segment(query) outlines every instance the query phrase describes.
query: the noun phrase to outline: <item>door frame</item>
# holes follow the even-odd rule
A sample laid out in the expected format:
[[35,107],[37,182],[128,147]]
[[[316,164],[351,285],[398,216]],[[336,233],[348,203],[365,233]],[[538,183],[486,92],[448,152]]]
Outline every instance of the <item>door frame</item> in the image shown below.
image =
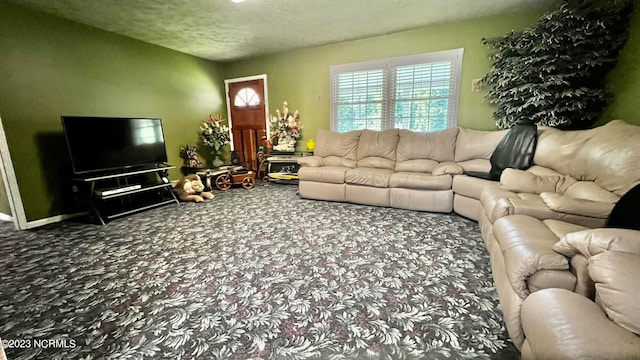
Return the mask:
[[[263,85],[265,109],[265,126],[266,130],[267,138],[269,138],[269,104],[268,99],[267,74],[261,74],[259,75],[249,76],[240,78],[226,79],[225,82],[225,95],[227,107],[227,116],[229,124],[230,132],[233,126],[233,121],[231,115],[231,101],[229,94],[229,84],[262,79],[263,81]],[[230,146],[232,151],[234,149],[234,145],[232,140]]]
[[29,228],[29,226],[20,193],[16,176],[11,158],[5,131],[3,125],[1,115],[0,117],[0,169],[7,192],[15,228],[19,230],[24,230]]

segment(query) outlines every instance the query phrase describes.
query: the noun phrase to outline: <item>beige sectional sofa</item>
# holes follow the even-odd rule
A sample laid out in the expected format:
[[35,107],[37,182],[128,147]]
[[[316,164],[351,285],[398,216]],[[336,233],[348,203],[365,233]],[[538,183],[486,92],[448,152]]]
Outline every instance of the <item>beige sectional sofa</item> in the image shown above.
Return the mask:
[[583,258],[586,264],[585,287],[589,290],[586,296],[564,289],[550,288],[537,291],[526,298],[522,305],[521,314],[523,332],[525,337],[521,350],[523,359],[640,359],[640,280],[640,230],[602,229],[585,230],[569,234],[553,246],[554,250],[571,259],[575,257]]
[[[575,329],[577,318],[601,317],[599,321],[589,320],[584,324],[599,324],[603,321],[614,322],[602,328],[620,327],[607,311],[607,305],[598,298],[598,285],[603,283],[597,267],[589,262],[592,254],[563,252],[558,244],[574,236],[593,237],[584,231],[603,226],[612,209],[623,194],[640,182],[640,127],[617,120],[589,130],[563,131],[551,128],[538,128],[538,143],[534,158],[535,165],[526,170],[505,169],[499,182],[466,176],[465,171],[490,171],[489,157],[507,131],[481,131],[457,128],[437,133],[423,134],[398,129],[381,131],[363,130],[340,134],[324,130],[318,131],[314,156],[299,159],[299,195],[304,198],[346,202],[436,212],[454,212],[478,221],[491,261],[492,271],[508,333],[525,358],[561,358],[591,340]],[[640,358],[636,331],[625,328],[633,336],[621,335],[620,354],[634,354],[629,358]],[[626,235],[640,244],[640,232],[620,232],[607,233],[609,244]],[[566,317],[552,318],[565,306],[569,307]],[[548,300],[555,310],[547,317],[544,302]],[[580,315],[580,311],[593,312],[599,310],[600,314]],[[629,276],[640,284],[637,271]],[[585,304],[583,310],[571,308],[578,303]],[[561,325],[565,330],[547,330]],[[618,296],[628,292],[623,286]],[[633,296],[640,298],[636,286]],[[621,303],[613,297],[613,304]]]
[[631,125],[619,120],[615,120],[596,128],[578,131],[563,131],[551,128],[544,128],[539,131],[538,144],[534,158],[535,165],[526,171],[506,170],[500,180],[500,184],[485,188],[481,197],[486,218],[492,223],[500,217],[512,214],[525,214],[541,219],[556,219],[591,227],[602,226],[619,197],[640,181],[640,151],[640,127]]
[[[448,213],[453,210],[476,221],[478,212],[480,191],[489,181],[462,175],[466,171],[490,171],[489,157],[507,131],[483,131],[455,128],[436,133],[420,133],[399,129],[379,131],[366,130],[338,133],[320,129],[317,135],[314,156],[299,158],[299,193],[301,197],[320,200],[338,201],[423,211]],[[460,192],[454,194],[454,184]]]
[[[0,346],[0,360],[7,360],[6,355],[2,346],[1,344]],[[1,338],[0,340],[1,342]]]
[[553,247],[559,240],[572,233],[590,228],[602,227],[618,199],[631,188],[640,182],[640,128],[621,121],[613,121],[602,126],[588,130],[564,131],[548,128],[540,130],[534,161],[536,165],[526,171],[505,170],[498,184],[492,184],[482,189],[480,199],[482,206],[478,215],[482,235],[490,255],[494,280],[500,300],[506,326],[512,340],[520,349],[525,339],[521,321],[521,305],[530,294],[542,289],[555,288],[565,289],[591,298],[593,291],[587,268],[588,262],[585,257],[577,256],[569,258],[557,252]]

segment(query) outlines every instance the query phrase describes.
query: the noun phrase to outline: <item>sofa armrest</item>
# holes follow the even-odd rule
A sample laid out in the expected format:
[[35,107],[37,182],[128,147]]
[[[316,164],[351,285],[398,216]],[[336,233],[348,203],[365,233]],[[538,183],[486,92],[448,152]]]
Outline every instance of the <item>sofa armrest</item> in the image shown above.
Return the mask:
[[613,322],[605,315],[597,304],[578,294],[562,289],[545,289],[536,292],[527,297],[522,305],[521,312],[522,326],[526,339],[522,349],[522,359],[631,359],[640,357],[640,338],[631,332],[624,329]]
[[439,175],[443,175],[447,174],[452,175],[459,175],[464,173],[464,169],[459,165],[453,162],[442,162],[434,167],[431,173],[435,176]]
[[568,257],[572,257],[578,254],[582,254],[586,257],[590,257],[609,250],[636,254],[640,255],[640,231],[636,230],[609,228],[600,228],[596,229],[589,229],[570,233],[565,236],[553,246],[553,250]]
[[0,360],[7,360],[6,355],[2,346],[1,344],[0,346]]
[[582,199],[575,198],[551,192],[544,192],[540,194],[540,196],[545,204],[552,210],[556,212],[585,216],[594,218],[607,219],[615,204],[605,202]]
[[492,224],[501,217],[517,214],[529,215],[539,219],[554,218],[549,214],[552,213],[542,200],[539,195],[527,193],[516,193],[502,189],[497,185],[488,185],[483,188],[480,195],[480,201],[487,217]]
[[319,167],[324,166],[323,158],[318,156],[305,156],[297,158],[297,163],[301,166],[315,167]]
[[[539,220],[526,215],[514,215],[498,219],[493,225],[493,233],[502,253],[504,265],[504,270],[514,292],[521,298],[525,298],[531,293],[528,283],[529,278],[541,270],[557,270],[562,271],[569,270],[569,262],[567,258],[553,251],[553,246],[557,241],[557,236]],[[570,278],[568,283],[560,281],[572,290],[575,286],[575,277],[567,272]]]
[[487,217],[493,224],[498,218],[513,214],[514,210],[512,205],[509,199],[518,198],[516,193],[502,189],[497,185],[492,184],[484,187],[481,191],[479,199]]
[[537,175],[531,172],[517,169],[507,168],[502,173],[500,179],[500,187],[505,190],[515,192],[538,194],[545,192],[557,192],[561,193],[571,185],[578,181],[569,176],[551,175]]

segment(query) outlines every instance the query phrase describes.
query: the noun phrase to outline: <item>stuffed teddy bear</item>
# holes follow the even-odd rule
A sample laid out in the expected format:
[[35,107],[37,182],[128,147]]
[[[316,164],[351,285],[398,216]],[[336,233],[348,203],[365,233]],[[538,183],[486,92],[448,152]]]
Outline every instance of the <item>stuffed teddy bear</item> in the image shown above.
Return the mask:
[[184,177],[173,187],[180,200],[187,202],[201,202],[205,199],[211,199],[215,196],[210,192],[204,191],[205,187],[201,180],[199,176],[195,174],[191,174]]

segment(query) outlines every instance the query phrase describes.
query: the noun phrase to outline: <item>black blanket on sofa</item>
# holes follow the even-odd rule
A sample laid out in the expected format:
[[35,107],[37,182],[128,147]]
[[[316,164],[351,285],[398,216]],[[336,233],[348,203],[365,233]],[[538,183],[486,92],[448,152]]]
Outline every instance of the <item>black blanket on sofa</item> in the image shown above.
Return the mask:
[[468,171],[464,173],[470,176],[482,178],[496,181],[499,180],[502,173],[505,168],[513,168],[523,170],[528,169],[533,163],[533,159],[537,143],[537,126],[534,124],[515,124],[507,133],[504,138],[500,141],[490,158],[491,168],[490,173]]

